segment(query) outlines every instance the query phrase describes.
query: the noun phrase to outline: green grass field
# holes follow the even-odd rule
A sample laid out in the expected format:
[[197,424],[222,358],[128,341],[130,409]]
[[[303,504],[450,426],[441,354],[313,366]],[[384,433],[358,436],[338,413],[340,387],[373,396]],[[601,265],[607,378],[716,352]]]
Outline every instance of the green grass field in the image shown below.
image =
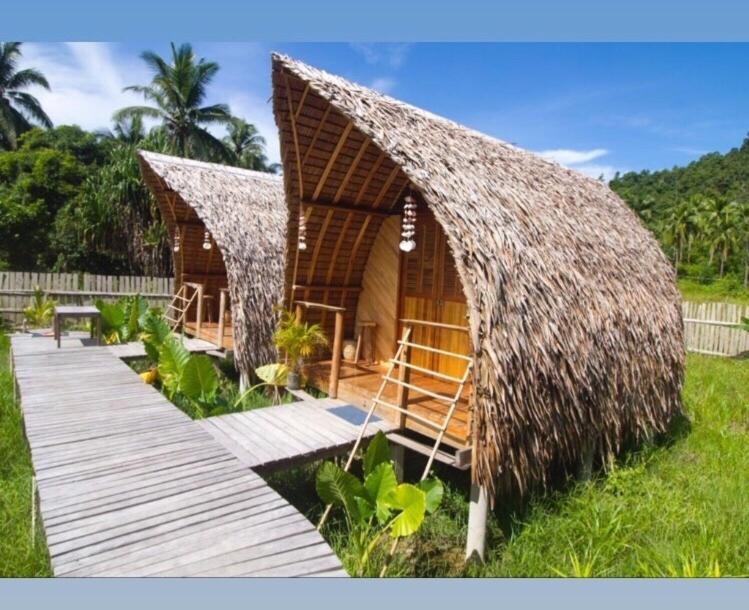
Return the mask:
[[707,284],[701,283],[694,280],[682,278],[678,280],[678,285],[683,298],[688,301],[699,302],[724,302],[745,305],[749,305],[749,290],[745,289],[735,278],[719,279]]
[[31,486],[32,470],[29,451],[23,432],[21,414],[13,398],[13,388],[9,365],[9,339],[0,332],[0,577],[17,576],[50,576],[51,570],[41,527],[38,522],[34,546],[31,535]]
[[[608,473],[587,484],[571,484],[565,489],[534,498],[524,505],[510,507],[508,500],[501,500],[490,521],[489,551],[486,564],[463,567],[462,560],[467,514],[465,477],[448,471],[440,471],[448,489],[441,509],[427,520],[418,536],[401,546],[390,573],[394,575],[433,576],[537,576],[582,575],[598,576],[749,575],[749,553],[745,550],[749,532],[749,505],[745,500],[749,482],[749,361],[689,355],[684,396],[688,421],[681,421],[668,437],[625,457]],[[0,335],[0,576],[42,576],[51,574],[41,530],[32,549],[30,533],[30,493],[31,467],[18,408],[13,401],[7,355],[8,339]],[[322,509],[314,491],[315,465],[271,476],[271,483],[315,522]],[[350,560],[345,533],[339,519],[331,518],[325,533],[344,563]],[[409,463],[410,476],[419,471],[417,459]]]

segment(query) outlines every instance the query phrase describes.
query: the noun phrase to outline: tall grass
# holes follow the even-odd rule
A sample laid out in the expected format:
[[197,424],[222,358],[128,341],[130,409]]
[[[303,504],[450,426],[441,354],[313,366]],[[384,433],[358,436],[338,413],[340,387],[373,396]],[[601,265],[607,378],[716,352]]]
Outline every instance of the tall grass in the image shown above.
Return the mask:
[[21,412],[13,398],[13,388],[9,365],[9,339],[0,332],[0,577],[19,576],[48,576],[52,574],[41,526],[37,519],[37,530],[33,546],[31,532],[31,491],[32,469],[29,450],[23,433]]
[[[588,484],[569,482],[556,491],[538,495],[519,507],[509,499],[501,499],[490,518],[487,563],[463,566],[463,548],[467,524],[467,480],[445,470],[438,473],[446,481],[447,495],[438,513],[427,519],[422,530],[405,545],[390,571],[392,575],[415,576],[704,576],[749,574],[749,553],[745,550],[749,534],[749,504],[746,499],[749,482],[749,360],[731,360],[689,355],[684,395],[687,417],[676,422],[670,434],[626,456]],[[272,476],[270,482],[315,521],[321,509],[314,492],[314,467]],[[325,533],[335,550],[346,561],[347,542],[341,521],[330,520]],[[409,476],[416,476],[419,466],[412,461]]]

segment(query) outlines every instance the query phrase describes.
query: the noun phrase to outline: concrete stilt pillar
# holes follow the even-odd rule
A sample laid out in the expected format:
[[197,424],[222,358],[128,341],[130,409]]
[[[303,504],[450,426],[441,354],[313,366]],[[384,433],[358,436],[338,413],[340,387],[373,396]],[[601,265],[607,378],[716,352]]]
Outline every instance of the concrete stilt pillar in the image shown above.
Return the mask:
[[475,560],[484,561],[485,555],[486,534],[489,500],[486,488],[472,483],[470,491],[470,497],[468,527],[466,550],[466,561]]
[[390,455],[393,462],[396,476],[398,483],[403,482],[405,465],[405,448],[401,445],[390,443]]

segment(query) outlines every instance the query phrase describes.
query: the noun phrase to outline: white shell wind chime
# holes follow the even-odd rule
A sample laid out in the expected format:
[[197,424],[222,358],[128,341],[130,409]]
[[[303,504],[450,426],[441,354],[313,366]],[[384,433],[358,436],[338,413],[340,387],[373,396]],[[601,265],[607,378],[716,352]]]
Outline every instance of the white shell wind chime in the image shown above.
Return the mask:
[[173,252],[177,253],[180,251],[181,245],[181,238],[179,226],[178,226],[175,231],[173,245]]
[[302,251],[306,250],[307,246],[306,239],[306,225],[303,211],[300,205],[299,223],[298,230],[298,250]]
[[410,252],[414,250],[416,246],[414,238],[415,234],[416,210],[416,201],[410,192],[404,199],[403,212],[401,227],[401,240],[399,246],[400,250],[406,252]]
[[202,247],[205,250],[211,250],[212,246],[210,234],[209,230],[205,230],[204,233],[204,238],[203,242]]

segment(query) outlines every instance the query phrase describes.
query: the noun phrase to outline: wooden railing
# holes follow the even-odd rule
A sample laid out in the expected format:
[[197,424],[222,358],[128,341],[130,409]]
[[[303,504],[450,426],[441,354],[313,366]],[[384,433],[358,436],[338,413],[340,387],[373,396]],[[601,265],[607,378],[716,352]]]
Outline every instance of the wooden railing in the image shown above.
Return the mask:
[[295,314],[298,322],[302,322],[304,318],[304,312],[308,309],[316,309],[335,313],[335,321],[331,360],[331,366],[328,393],[330,398],[337,398],[342,356],[342,350],[344,326],[344,320],[345,308],[306,301],[295,301]]

